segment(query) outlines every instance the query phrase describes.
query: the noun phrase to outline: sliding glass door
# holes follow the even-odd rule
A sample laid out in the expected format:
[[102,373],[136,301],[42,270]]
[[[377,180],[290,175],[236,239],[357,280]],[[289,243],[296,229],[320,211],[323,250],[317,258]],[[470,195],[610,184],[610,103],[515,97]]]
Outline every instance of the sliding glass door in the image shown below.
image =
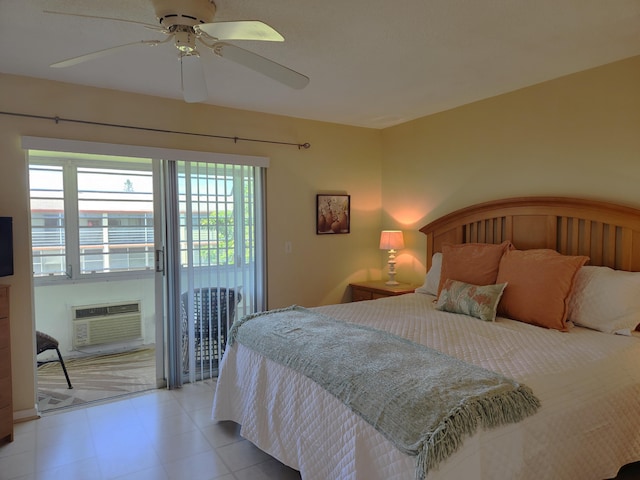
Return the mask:
[[[166,379],[169,387],[216,376],[231,323],[243,315],[265,309],[263,185],[268,158],[28,137],[23,137],[23,145],[29,152],[32,212],[32,234],[34,277],[38,286],[50,286],[51,296],[42,308],[51,324],[50,329],[66,341],[78,330],[71,305],[110,306],[134,299],[139,305],[138,331],[132,338],[116,339],[78,334],[79,341],[63,343],[64,352],[73,355],[85,355],[87,337],[101,351],[143,344],[155,347],[158,385]],[[60,296],[63,287],[80,299]],[[54,317],[52,305],[58,305],[59,315]],[[117,334],[114,327],[105,331]]]
[[174,388],[184,382],[191,382],[216,376],[231,325],[235,319],[264,308],[263,175],[263,169],[255,166],[202,162],[179,162],[167,166],[167,173],[169,198],[167,212],[169,261],[167,282],[173,295],[167,307],[173,314],[172,337],[169,384]]

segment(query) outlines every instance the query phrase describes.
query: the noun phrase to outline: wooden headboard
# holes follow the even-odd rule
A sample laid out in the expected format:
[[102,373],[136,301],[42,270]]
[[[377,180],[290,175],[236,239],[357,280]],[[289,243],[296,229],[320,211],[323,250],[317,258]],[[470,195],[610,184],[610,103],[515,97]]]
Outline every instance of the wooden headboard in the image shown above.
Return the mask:
[[419,229],[427,236],[427,270],[431,265],[432,254],[440,251],[444,243],[500,243],[509,239],[517,249],[547,248],[552,249],[566,255],[586,255],[590,257],[590,265],[608,266],[619,270],[640,271],[640,210],[624,206],[598,201],[558,197],[520,197],[477,204],[448,214]]

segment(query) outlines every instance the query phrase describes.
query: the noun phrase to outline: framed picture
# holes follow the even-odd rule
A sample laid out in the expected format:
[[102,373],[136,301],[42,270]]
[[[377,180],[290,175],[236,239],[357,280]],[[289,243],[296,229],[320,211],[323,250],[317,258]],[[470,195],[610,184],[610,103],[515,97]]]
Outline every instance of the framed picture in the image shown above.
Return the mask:
[[318,194],[316,204],[316,234],[345,234],[350,233],[350,195],[338,195]]

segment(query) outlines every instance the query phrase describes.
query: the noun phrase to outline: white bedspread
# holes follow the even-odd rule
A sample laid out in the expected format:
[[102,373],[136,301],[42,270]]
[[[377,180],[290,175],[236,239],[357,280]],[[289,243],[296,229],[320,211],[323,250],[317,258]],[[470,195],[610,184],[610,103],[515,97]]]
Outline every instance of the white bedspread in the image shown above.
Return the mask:
[[[588,479],[601,480],[615,476],[620,466],[640,459],[640,339],[607,334],[576,327],[567,334],[501,318],[494,323],[434,310],[431,295],[412,294],[378,300],[320,307],[316,309],[336,318],[383,329],[512,378],[530,387],[543,404],[539,412],[517,424],[480,432],[466,440],[462,448],[428,476],[429,480],[456,479],[511,480],[568,479]],[[241,434],[262,449],[300,472],[303,480],[370,480],[413,479],[415,472],[414,458],[403,454],[373,428],[308,378],[267,359],[236,343],[224,353],[213,406],[213,419],[232,420],[242,425]]]

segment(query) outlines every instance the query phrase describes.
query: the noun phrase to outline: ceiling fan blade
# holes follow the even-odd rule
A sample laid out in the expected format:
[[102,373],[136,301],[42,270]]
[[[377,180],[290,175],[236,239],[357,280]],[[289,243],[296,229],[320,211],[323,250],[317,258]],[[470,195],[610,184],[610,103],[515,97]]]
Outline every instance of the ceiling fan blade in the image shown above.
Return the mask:
[[190,103],[197,103],[207,100],[208,96],[206,81],[203,68],[198,54],[184,54],[180,56],[181,66],[181,71],[182,89],[185,102]]
[[51,64],[50,67],[57,68],[62,68],[72,66],[87,61],[102,57],[103,56],[109,55],[132,46],[141,44],[151,46],[155,46],[168,40],[158,41],[154,40],[150,41],[138,41],[114,47],[112,47],[98,51]]
[[284,42],[284,37],[270,26],[260,21],[225,21],[221,22],[207,23],[194,26],[194,29],[204,33],[213,39],[220,40],[256,40],[261,41]]
[[212,50],[219,56],[237,63],[264,75],[290,87],[296,89],[303,89],[309,82],[309,78],[295,71],[266,58],[254,53],[231,44],[219,42],[212,46]]
[[92,19],[107,20],[130,23],[141,25],[149,29],[165,32],[168,30],[163,27],[156,25],[138,21],[118,18],[97,16],[55,11],[43,10],[44,13],[79,17]]

